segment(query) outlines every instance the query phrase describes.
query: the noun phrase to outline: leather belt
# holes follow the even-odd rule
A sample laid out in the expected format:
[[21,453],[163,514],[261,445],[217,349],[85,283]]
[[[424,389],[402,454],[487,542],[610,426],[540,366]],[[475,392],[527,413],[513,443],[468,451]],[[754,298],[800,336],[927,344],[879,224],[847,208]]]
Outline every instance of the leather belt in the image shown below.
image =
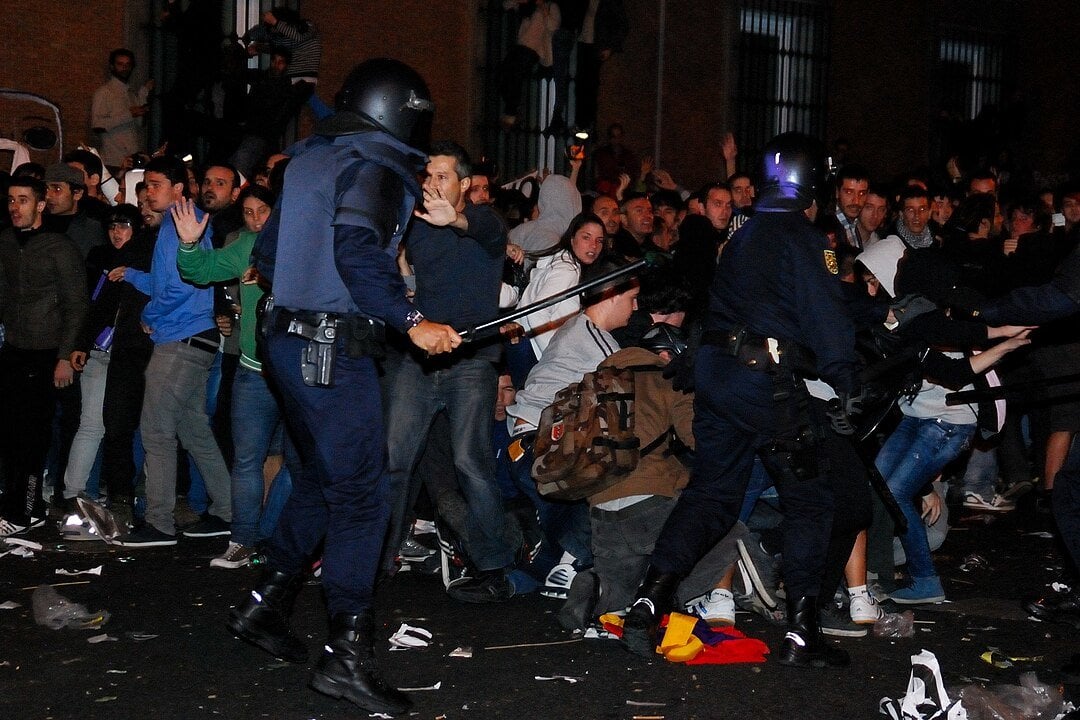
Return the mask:
[[[180,340],[178,342],[213,354],[217,353],[220,345],[219,341],[213,340],[208,337],[204,334],[200,333]],[[216,332],[217,331],[203,331],[206,333]]]

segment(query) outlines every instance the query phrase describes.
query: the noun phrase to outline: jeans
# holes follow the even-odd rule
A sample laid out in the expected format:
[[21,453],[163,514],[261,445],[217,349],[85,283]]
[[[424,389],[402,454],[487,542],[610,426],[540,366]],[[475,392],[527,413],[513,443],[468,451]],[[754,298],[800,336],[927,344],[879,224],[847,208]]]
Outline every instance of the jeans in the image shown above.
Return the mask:
[[78,429],[72,442],[64,478],[64,498],[73,498],[85,491],[97,457],[100,446],[105,434],[105,428],[102,409],[104,401],[110,353],[92,349],[88,356],[86,364],[81,374],[81,415]]
[[280,404],[261,373],[241,366],[236,373],[232,391],[232,415],[235,458],[231,476],[232,488],[232,540],[244,546],[253,546],[259,537],[262,517],[267,516],[269,527],[273,527],[291,490],[291,477],[288,469],[284,466],[275,478],[264,509],[263,504],[264,488],[263,467],[271,441],[281,419]]
[[454,462],[462,492],[468,507],[468,533],[473,562],[480,571],[505,568],[513,562],[515,550],[506,543],[506,523],[501,494],[495,479],[495,460],[491,434],[498,377],[493,365],[485,359],[462,359],[438,370],[423,366],[410,354],[403,359],[395,384],[388,430],[389,470],[391,481],[391,523],[383,562],[388,565],[406,535],[409,511],[420,489],[413,474],[434,417],[441,410],[445,410],[450,421]]
[[998,472],[997,448],[992,446],[987,448],[974,448],[968,461],[963,480],[962,491],[975,493],[987,501],[991,501],[995,494],[995,488]]
[[921,515],[921,492],[939,473],[967,447],[976,429],[976,424],[954,424],[935,419],[927,419],[905,416],[891,436],[887,439],[877,457],[876,464],[903,513],[907,522],[907,530],[900,538],[906,555],[909,574],[914,578],[936,577],[926,532]]
[[[516,489],[530,500],[535,508],[543,532],[549,548],[567,552],[574,556],[576,568],[587,567],[593,564],[591,534],[588,505],[584,500],[572,501],[554,501],[545,499],[538,492],[531,471],[534,459],[533,445],[531,441],[524,444],[525,453],[510,466]],[[558,561],[559,553],[555,552],[555,561]]]
[[[595,508],[589,509],[594,561],[593,571],[599,579],[601,590],[595,613],[622,611],[631,604],[648,566],[660,529],[665,523],[676,503],[676,498],[655,495],[618,511],[606,511]],[[736,541],[747,536],[747,528],[738,521],[727,534],[698,561],[691,572],[680,582],[677,593],[681,605],[712,590],[738,557]]]
[[[208,503],[208,496],[206,484],[192,455],[189,450],[188,456],[189,486],[186,494],[189,507],[195,512],[201,514],[207,511]],[[205,413],[212,422],[217,410],[218,396],[222,378],[221,372],[223,353],[218,351],[209,370],[206,383],[206,394]]]
[[140,425],[146,460],[147,523],[161,532],[171,535],[175,532],[173,515],[176,493],[176,455],[178,438],[199,467],[212,503],[212,513],[227,522],[231,521],[230,478],[219,448],[210,428],[209,418],[206,412],[206,389],[208,373],[216,354],[179,342],[170,342],[156,345],[145,373],[145,392]]

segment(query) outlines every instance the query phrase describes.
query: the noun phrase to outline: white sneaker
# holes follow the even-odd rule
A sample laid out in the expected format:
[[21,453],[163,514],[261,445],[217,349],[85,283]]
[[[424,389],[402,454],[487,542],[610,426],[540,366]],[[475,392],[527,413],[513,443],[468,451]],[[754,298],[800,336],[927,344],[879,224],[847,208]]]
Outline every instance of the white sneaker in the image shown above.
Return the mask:
[[0,517],[0,538],[12,536],[43,525],[45,522],[45,518],[31,518],[29,525],[24,526]]
[[963,505],[966,508],[984,511],[997,512],[1007,512],[1013,510],[1016,506],[1014,501],[1005,498],[1001,495],[996,493],[990,501],[985,500],[983,497],[973,492],[966,492],[964,496]]
[[867,591],[851,597],[849,607],[850,617],[853,622],[860,625],[872,625],[884,615],[884,611],[877,602],[875,597]]
[[242,545],[231,540],[226,550],[222,555],[211,560],[210,565],[212,567],[228,569],[237,569],[249,565],[252,557],[255,553],[254,548]]
[[547,575],[544,586],[540,591],[540,595],[551,598],[567,600],[569,590],[575,577],[577,572],[571,563],[560,563],[555,565]]
[[704,620],[711,626],[731,626],[735,624],[735,604],[732,592],[726,589],[716,588],[686,604],[687,612]]

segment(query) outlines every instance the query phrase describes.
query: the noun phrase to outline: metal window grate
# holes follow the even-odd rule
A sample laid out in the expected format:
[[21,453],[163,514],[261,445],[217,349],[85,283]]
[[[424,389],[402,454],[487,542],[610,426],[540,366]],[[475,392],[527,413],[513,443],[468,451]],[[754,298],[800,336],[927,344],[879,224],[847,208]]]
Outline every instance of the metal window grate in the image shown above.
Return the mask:
[[818,0],[740,0],[736,92],[736,130],[741,158],[754,158],[767,141],[780,132],[797,130],[819,138],[823,135],[825,127],[826,82],[828,66],[828,18],[825,3]]
[[972,120],[988,106],[1000,104],[1003,94],[1006,39],[1002,34],[989,31],[947,26],[941,28],[936,57],[940,109],[962,119]]
[[[556,81],[550,68],[534,67],[522,89],[517,123],[507,131],[497,122],[503,109],[498,89],[503,61],[516,43],[518,20],[515,12],[504,10],[502,0],[490,0],[480,6],[482,25],[486,27],[485,60],[480,68],[484,96],[481,130],[484,158],[495,165],[500,184],[534,170],[546,169],[562,174],[568,166],[565,150],[573,130],[569,127],[546,133],[552,120],[556,97]],[[576,41],[569,55],[566,100],[566,116],[571,122],[575,115],[575,71],[577,66]]]

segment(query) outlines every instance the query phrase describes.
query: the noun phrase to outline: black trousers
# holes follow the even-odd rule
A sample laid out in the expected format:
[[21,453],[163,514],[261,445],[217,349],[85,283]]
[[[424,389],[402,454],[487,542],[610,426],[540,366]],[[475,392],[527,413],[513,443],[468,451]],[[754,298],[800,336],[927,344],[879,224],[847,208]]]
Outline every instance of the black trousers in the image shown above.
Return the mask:
[[103,406],[103,421],[105,432],[102,447],[102,463],[101,476],[111,499],[120,497],[131,498],[133,494],[133,484],[137,471],[133,458],[133,445],[134,435],[139,426],[145,386],[144,375],[153,347],[148,338],[146,342],[129,346],[113,347],[108,368]]
[[42,474],[52,439],[52,425],[56,399],[53,376],[57,361],[57,349],[25,350],[6,344],[0,350],[0,451],[5,475],[2,517],[19,525],[26,525],[31,517],[42,517],[45,510],[42,494]]

